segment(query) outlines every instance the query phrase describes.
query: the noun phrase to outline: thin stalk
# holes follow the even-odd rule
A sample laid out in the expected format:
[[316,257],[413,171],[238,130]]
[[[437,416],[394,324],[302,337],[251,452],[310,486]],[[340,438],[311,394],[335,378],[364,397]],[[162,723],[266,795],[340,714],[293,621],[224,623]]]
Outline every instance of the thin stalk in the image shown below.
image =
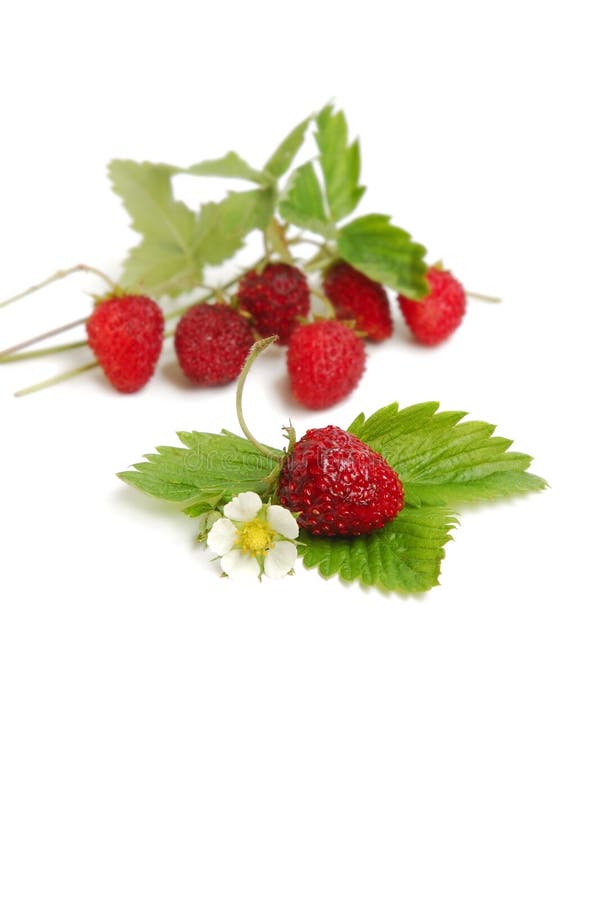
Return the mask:
[[69,379],[92,369],[99,365],[97,361],[92,361],[77,368],[60,374],[49,379],[37,383],[20,390],[15,393],[14,397],[21,397],[44,389],[53,385]]
[[492,303],[500,303],[502,302],[501,298],[479,293],[471,291],[466,291],[466,295],[471,298],[482,301]]
[[263,445],[254,437],[247,425],[244,418],[242,408],[242,398],[245,381],[249,371],[253,363],[260,354],[268,347],[277,340],[277,335],[262,339],[256,342],[252,347],[244,365],[238,380],[236,392],[236,405],[237,417],[242,431],[245,436],[261,454],[268,458],[278,462],[282,460],[284,453],[278,451],[274,451]]
[[0,364],[23,361],[36,358],[59,353],[65,351],[79,348],[88,345],[86,340],[74,342],[54,346],[42,349],[8,355],[3,353],[0,357]]
[[67,269],[59,270],[49,277],[42,281],[11,297],[4,301],[0,302],[0,308],[7,306],[57,281],[65,278],[77,272],[88,272],[97,275],[105,281],[111,290],[117,291],[118,287],[112,279],[100,270],[92,266],[84,264],[78,264]]
[[332,319],[336,318],[336,315],[334,307],[332,303],[329,299],[324,292],[314,287],[310,287],[310,292],[316,297],[321,300],[326,308],[327,312],[326,318]]
[[14,354],[21,350],[36,343],[86,323],[87,318],[82,318],[61,326],[57,327],[41,334],[0,351],[0,363],[3,357]]

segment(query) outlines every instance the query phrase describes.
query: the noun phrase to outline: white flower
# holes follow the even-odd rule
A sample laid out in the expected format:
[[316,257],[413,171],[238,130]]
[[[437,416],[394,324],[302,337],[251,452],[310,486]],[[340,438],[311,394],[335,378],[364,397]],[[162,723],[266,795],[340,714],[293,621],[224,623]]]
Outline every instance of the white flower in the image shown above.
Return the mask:
[[287,509],[277,505],[263,504],[261,499],[255,492],[247,491],[239,494],[223,507],[223,517],[214,522],[207,537],[207,546],[219,557],[222,570],[231,577],[242,580],[256,577],[260,578],[263,573],[272,578],[280,578],[292,571],[297,555],[297,549],[294,542],[300,530],[294,517]]

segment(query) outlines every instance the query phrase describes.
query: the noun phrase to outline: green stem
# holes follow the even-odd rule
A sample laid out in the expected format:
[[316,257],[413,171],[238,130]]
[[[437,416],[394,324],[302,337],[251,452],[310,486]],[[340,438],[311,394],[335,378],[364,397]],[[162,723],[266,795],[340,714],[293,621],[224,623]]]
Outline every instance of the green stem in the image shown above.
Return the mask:
[[65,351],[82,347],[87,345],[87,341],[83,340],[80,341],[57,345],[47,348],[9,355],[5,353],[0,356],[0,364],[23,361],[36,358],[59,353]]
[[[193,300],[189,303],[183,306],[170,311],[164,315],[165,320],[176,318],[181,316],[194,306],[198,304],[204,303],[214,298],[220,294],[226,291],[240,281],[244,273],[243,271],[220,287],[210,289],[204,296]],[[260,264],[266,260],[266,256],[263,256],[249,267],[249,269],[256,269]]]
[[466,291],[466,295],[471,298],[482,301],[492,303],[502,303],[501,298],[470,291]]
[[237,384],[236,395],[236,405],[237,417],[242,431],[245,436],[261,454],[270,459],[278,461],[282,460],[284,454],[278,451],[274,451],[260,443],[253,435],[246,424],[243,414],[242,407],[242,397],[246,378],[253,363],[260,354],[269,346],[276,341],[277,337],[274,335],[258,341],[253,345],[243,367]]
[[61,326],[57,327],[6,349],[0,352],[0,363],[3,357],[14,354],[23,349],[36,343],[86,323],[86,317]]
[[118,291],[118,286],[104,273],[95,267],[84,264],[79,264],[67,269],[59,270],[49,277],[44,280],[13,296],[4,301],[0,302],[0,308],[7,306],[57,281],[65,278],[72,274],[79,272],[87,272],[97,275],[105,281],[111,290]]
[[41,390],[74,377],[82,373],[92,369],[99,365],[97,361],[92,361],[77,368],[58,375],[20,390],[15,393],[14,397],[21,397]]

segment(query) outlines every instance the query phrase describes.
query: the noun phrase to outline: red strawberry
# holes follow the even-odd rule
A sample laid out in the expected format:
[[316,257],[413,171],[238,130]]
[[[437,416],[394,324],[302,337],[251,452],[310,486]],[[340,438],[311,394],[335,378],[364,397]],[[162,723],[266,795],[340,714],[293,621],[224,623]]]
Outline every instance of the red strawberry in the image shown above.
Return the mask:
[[260,337],[268,337],[274,334],[278,335],[278,343],[286,344],[299,319],[307,316],[310,308],[310,291],[305,275],[295,266],[284,263],[270,263],[259,273],[254,270],[247,272],[239,283],[237,295],[239,306],[250,314],[254,326]]
[[151,378],[162,349],[164,329],[164,319],[160,307],[148,297],[139,295],[112,296],[98,302],[86,323],[88,342],[107,378],[117,390],[126,393],[136,392]]
[[381,528],[398,514],[404,504],[403,486],[398,476],[385,459],[356,437],[335,426],[327,426],[322,428],[310,429],[295,445],[286,459],[280,474],[277,491],[279,502],[293,512],[297,512],[299,525],[317,535],[359,535]]
[[460,282],[448,271],[432,266],[426,276],[431,291],[422,301],[415,301],[400,295],[398,299],[401,310],[407,324],[418,342],[428,345],[437,345],[454,332],[461,322],[466,308],[466,294]]
[[312,409],[321,409],[333,405],[348,395],[357,385],[364,371],[366,356],[363,342],[349,327],[335,320],[320,320],[315,322],[298,326],[292,334],[287,351],[287,364],[293,395],[300,403]]
[[374,341],[381,341],[391,336],[393,332],[393,321],[388,297],[382,285],[366,276],[344,261],[337,261],[327,270],[323,284],[324,292],[333,305],[337,319],[354,320],[359,331],[364,332],[367,338]]
[[219,303],[212,305],[196,305],[189,309],[179,320],[175,333],[175,349],[180,366],[188,378],[201,385],[221,385],[229,383],[238,377],[255,338],[251,327],[242,315],[226,304]]

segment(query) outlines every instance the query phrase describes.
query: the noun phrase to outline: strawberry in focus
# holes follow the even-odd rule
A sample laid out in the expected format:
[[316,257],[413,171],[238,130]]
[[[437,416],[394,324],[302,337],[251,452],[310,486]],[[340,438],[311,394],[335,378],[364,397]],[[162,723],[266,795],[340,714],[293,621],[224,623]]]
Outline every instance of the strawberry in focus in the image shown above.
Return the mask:
[[354,320],[357,329],[365,334],[368,339],[376,342],[385,340],[393,334],[393,323],[388,295],[382,285],[366,276],[346,262],[342,260],[330,266],[325,275],[323,283],[323,290],[333,306],[337,318],[343,320]]
[[88,343],[107,378],[118,391],[125,393],[134,393],[144,386],[153,374],[162,349],[164,330],[164,319],[160,307],[148,297],[140,295],[111,296],[98,302],[86,323]]
[[310,409],[322,409],[333,405],[343,399],[357,386],[365,369],[366,355],[363,341],[347,326],[337,320],[319,320],[314,322],[298,326],[292,334],[287,353],[287,366],[292,392],[296,400]]
[[364,534],[381,528],[398,515],[404,504],[404,491],[399,477],[385,459],[356,437],[336,426],[309,429],[295,445],[287,457],[280,472],[277,493],[279,502],[293,513],[298,513],[298,525],[317,535],[355,535]]
[[419,343],[432,346],[439,344],[451,335],[460,325],[466,309],[466,295],[463,287],[450,271],[434,266],[429,268],[426,276],[430,289],[429,294],[420,301],[415,301],[401,295],[398,298],[400,309],[409,328]]
[[176,328],[174,342],[177,359],[185,375],[196,384],[211,386],[227,384],[238,377],[255,338],[251,327],[244,317],[231,307],[224,303],[194,305],[181,317]]
[[266,337],[276,334],[281,345],[287,343],[300,318],[304,318],[308,315],[310,307],[310,290],[304,274],[296,267],[287,263],[268,263],[260,273],[253,269],[246,273],[240,281],[237,294],[239,307],[250,315],[253,326],[261,337]]

